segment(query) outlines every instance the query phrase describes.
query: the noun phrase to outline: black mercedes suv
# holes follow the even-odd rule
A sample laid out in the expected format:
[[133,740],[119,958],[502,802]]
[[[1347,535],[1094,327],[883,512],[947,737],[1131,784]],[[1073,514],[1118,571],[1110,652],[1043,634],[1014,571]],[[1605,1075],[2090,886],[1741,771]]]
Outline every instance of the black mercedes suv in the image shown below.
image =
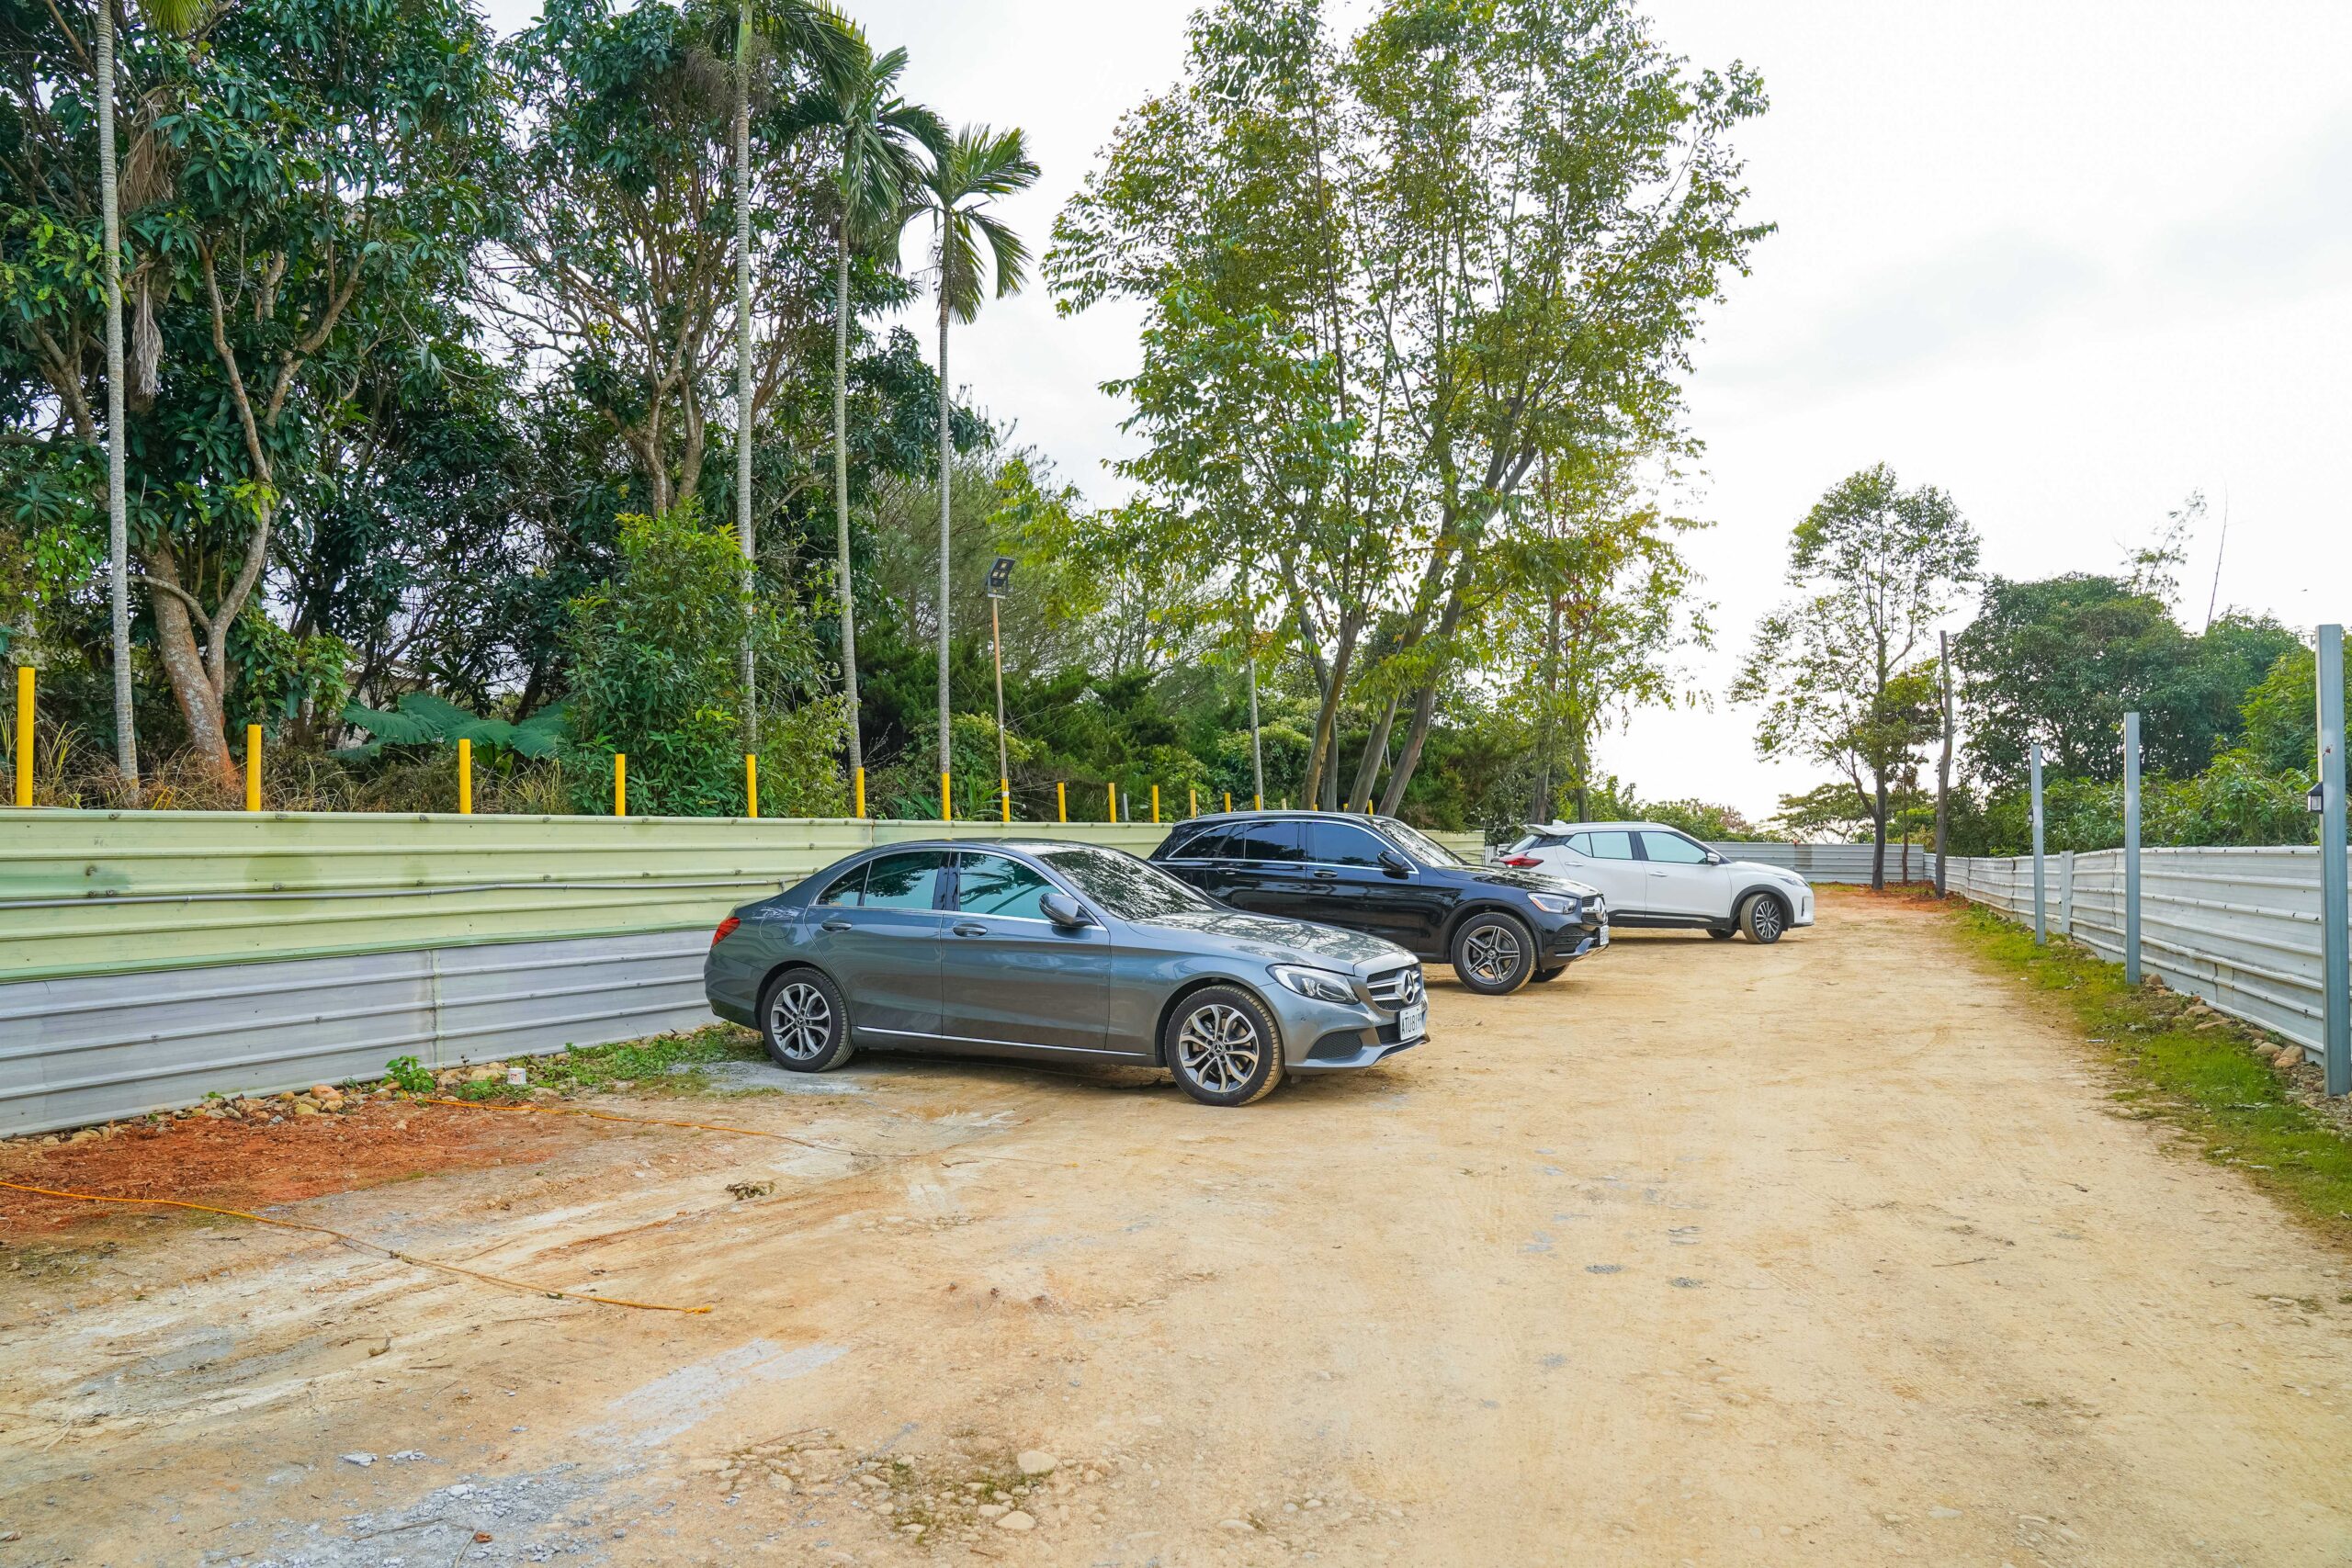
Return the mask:
[[1596,889],[1555,875],[1468,864],[1410,826],[1393,818],[1306,812],[1247,812],[1211,815],[1182,823],[1152,854],[1152,863],[1231,908],[1348,928],[1387,938],[1425,959],[1450,963],[1465,987],[1481,994],[1506,995],[1532,980],[1552,980],[1571,962],[1608,944],[1605,903]]

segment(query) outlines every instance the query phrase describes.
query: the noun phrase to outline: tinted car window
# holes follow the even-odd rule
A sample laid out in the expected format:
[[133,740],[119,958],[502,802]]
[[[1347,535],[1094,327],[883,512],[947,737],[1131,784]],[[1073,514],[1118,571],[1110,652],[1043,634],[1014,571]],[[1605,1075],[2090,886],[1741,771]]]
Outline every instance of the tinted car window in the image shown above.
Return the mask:
[[1589,847],[1581,846],[1589,857],[1598,860],[1629,861],[1634,859],[1633,835],[1630,831],[1611,830],[1577,836],[1579,840],[1589,839]]
[[1147,863],[1131,856],[1095,848],[1075,846],[1042,852],[1040,856],[1084,893],[1123,919],[1142,920],[1172,914],[1215,911],[1220,907],[1198,892]]
[[930,909],[934,906],[938,882],[947,863],[945,852],[922,851],[886,855],[869,863],[864,899],[865,907],[917,909]]
[[1674,863],[1704,863],[1708,852],[1703,847],[1678,834],[1645,830],[1643,837],[1645,857],[1652,862]]
[[860,864],[837,879],[822,892],[816,901],[820,906],[856,906],[861,903],[867,870],[866,864]]
[[1169,858],[1193,860],[1226,858],[1230,852],[1227,845],[1228,834],[1222,829],[1212,827],[1180,841]]
[[1046,919],[1038,902],[1052,887],[1048,880],[1032,867],[1002,856],[989,854],[965,854],[957,874],[956,907],[959,912],[1041,919]]
[[1236,829],[1237,846],[1227,854],[1253,862],[1297,861],[1302,858],[1302,824],[1295,821],[1255,822]]
[[1318,863],[1352,866],[1379,866],[1385,845],[1373,834],[1355,825],[1335,822],[1306,823],[1306,858]]

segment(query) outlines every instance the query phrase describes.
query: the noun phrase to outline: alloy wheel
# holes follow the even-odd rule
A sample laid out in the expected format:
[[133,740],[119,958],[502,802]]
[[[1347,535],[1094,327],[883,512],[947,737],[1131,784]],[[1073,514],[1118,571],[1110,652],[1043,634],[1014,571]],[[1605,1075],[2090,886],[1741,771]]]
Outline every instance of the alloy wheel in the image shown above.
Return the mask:
[[1480,981],[1495,985],[1506,984],[1518,972],[1523,956],[1517,933],[1508,925],[1498,921],[1474,927],[1464,941],[1464,956],[1472,975]]
[[1259,1069],[1262,1048],[1253,1023],[1240,1010],[1222,1003],[1212,1003],[1194,1011],[1186,1019],[1178,1037],[1179,1062],[1185,1073],[1204,1088],[1217,1093],[1236,1092],[1249,1083]]
[[806,982],[794,982],[779,987],[770,1004],[770,1032],[779,1051],[795,1061],[810,1061],[821,1054],[831,1035],[832,1008],[821,990]]
[[1770,942],[1782,933],[1783,922],[1781,906],[1776,899],[1767,897],[1761,898],[1751,918],[1755,934],[1759,940]]

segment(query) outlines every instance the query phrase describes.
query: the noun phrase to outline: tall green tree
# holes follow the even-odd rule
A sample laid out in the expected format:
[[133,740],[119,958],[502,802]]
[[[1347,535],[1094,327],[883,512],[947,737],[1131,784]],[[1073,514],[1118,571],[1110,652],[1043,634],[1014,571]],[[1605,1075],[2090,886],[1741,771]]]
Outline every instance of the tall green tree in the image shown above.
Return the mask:
[[1975,578],[1979,547],[1975,533],[1946,493],[1930,486],[1905,491],[1884,464],[1857,472],[1830,489],[1792,533],[1787,580],[1801,594],[1763,618],[1731,692],[1732,701],[1763,706],[1755,741],[1761,756],[1793,756],[1839,769],[1871,803],[1874,886],[1883,886],[1890,787],[1920,745],[1939,732],[1939,688],[1932,670],[1917,664],[1959,589]]
[[923,180],[920,209],[932,217],[938,315],[939,449],[938,747],[941,773],[953,771],[950,674],[953,445],[948,348],[950,321],[973,321],[987,293],[991,273],[998,299],[1017,292],[1024,284],[1029,251],[1017,234],[989,209],[991,202],[1029,188],[1040,175],[1038,166],[1027,157],[1023,135],[1018,128],[1000,132],[978,125],[963,129],[935,159]]
[[897,84],[909,61],[903,47],[876,56],[862,29],[842,24],[850,47],[824,68],[796,106],[792,124],[818,130],[834,144],[831,220],[834,240],[832,472],[841,664],[844,696],[847,767],[853,775],[864,766],[858,689],[855,600],[851,547],[848,412],[852,263],[862,254],[895,268],[903,219],[922,186],[924,153],[936,161],[946,152],[950,140],[937,114],[899,96]]

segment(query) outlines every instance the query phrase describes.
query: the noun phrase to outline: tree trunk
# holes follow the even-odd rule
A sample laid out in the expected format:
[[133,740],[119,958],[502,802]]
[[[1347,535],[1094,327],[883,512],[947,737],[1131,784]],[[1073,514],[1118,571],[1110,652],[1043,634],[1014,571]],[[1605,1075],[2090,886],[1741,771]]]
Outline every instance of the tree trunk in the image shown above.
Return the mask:
[[1351,670],[1359,627],[1355,615],[1351,613],[1343,615],[1311,742],[1305,789],[1306,798],[1321,800],[1329,788],[1336,789],[1337,712]]
[[1544,704],[1538,750],[1538,767],[1530,815],[1531,824],[1544,824],[1553,820],[1555,807],[1552,789],[1554,732],[1556,716],[1561,605],[1556,594],[1550,602],[1544,649],[1544,670],[1541,683]]
[[[951,771],[952,722],[950,702],[951,504],[952,444],[950,425],[951,400],[948,367],[949,303],[944,276],[939,308],[939,593],[937,610],[937,655],[938,752],[940,772],[944,775]],[[944,256],[944,231],[941,242]]]
[[1888,793],[1884,774],[1873,774],[1872,822],[1873,826],[1873,852],[1871,885],[1874,890],[1883,890],[1888,814]]
[[853,778],[863,764],[858,677],[855,646],[854,591],[852,571],[846,440],[846,358],[848,334],[849,255],[845,223],[837,263],[833,418],[833,457],[837,544],[837,591],[841,599],[841,642],[848,765]]
[[[194,748],[208,771],[225,785],[234,787],[242,781],[224,736],[224,719],[220,695],[207,673],[205,656],[198,647],[189,609],[175,593],[152,592],[151,604],[156,625],[158,649]],[[177,584],[176,564],[167,555],[149,555],[144,563],[148,574],[165,583]]]
[[1392,695],[1368,735],[1354,782],[1345,801],[1350,812],[1360,812],[1372,802],[1374,790],[1379,782],[1380,770],[1386,758],[1388,742],[1398,704],[1397,696]]
[[752,628],[755,550],[752,502],[752,400],[753,397],[750,188],[751,172],[748,67],[751,17],[749,0],[744,0],[739,10],[734,80],[735,281],[737,373],[737,527],[742,560],[741,578],[744,622],[740,650],[740,679],[742,690],[742,739],[747,752],[757,749],[758,707]]
[[96,85],[106,305],[107,509],[112,702],[119,773],[127,806],[139,804],[139,772],[133,705],[129,601],[126,462],[124,446],[124,355],[119,185],[115,118],[115,33],[110,2],[97,6]]

